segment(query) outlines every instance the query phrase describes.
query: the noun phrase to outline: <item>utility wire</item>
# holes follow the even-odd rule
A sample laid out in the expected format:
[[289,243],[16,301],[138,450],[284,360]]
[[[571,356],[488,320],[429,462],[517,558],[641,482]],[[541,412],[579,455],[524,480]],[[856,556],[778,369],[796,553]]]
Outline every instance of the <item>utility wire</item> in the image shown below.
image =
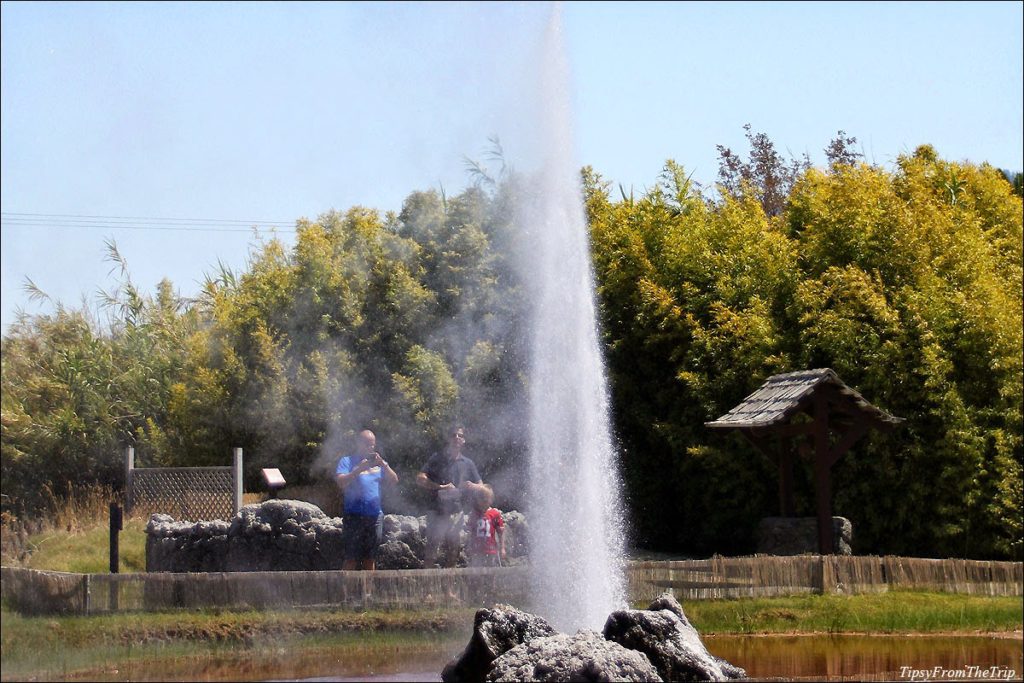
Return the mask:
[[68,214],[54,214],[3,212],[0,216],[0,226],[12,228],[48,228],[115,229],[145,231],[156,230],[212,232],[251,232],[256,228],[272,229],[281,233],[294,233],[294,221],[251,221],[232,219],[152,217],[134,216],[115,216]]

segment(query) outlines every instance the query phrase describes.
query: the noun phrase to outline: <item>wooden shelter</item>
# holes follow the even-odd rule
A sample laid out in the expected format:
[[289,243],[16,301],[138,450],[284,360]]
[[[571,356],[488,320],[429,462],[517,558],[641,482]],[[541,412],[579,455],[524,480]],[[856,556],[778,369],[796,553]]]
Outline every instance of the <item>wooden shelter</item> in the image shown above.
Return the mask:
[[756,390],[723,416],[704,425],[712,429],[739,430],[757,449],[776,462],[779,470],[780,516],[794,516],[793,483],[793,463],[795,454],[813,458],[819,551],[823,555],[833,553],[833,537],[831,503],[831,467],[871,428],[888,430],[904,420],[874,406],[843,382],[833,370],[825,368],[780,374],[770,377]]

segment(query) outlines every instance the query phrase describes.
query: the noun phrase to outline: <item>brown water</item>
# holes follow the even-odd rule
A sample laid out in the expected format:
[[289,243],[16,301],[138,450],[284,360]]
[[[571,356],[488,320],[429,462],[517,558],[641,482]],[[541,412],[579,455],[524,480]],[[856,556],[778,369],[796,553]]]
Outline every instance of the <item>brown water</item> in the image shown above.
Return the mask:
[[1024,643],[1019,633],[1015,637],[890,635],[799,636],[706,636],[704,642],[713,654],[745,668],[751,678],[796,680],[923,680],[926,673],[930,679],[985,680],[1003,679],[1020,680],[1024,663]]
[[[746,669],[750,678],[786,680],[925,680],[926,673],[931,680],[1021,680],[1024,663],[1024,641],[1019,633],[1012,636],[704,636],[705,644],[712,653]],[[2,676],[6,680],[186,681],[439,681],[442,666],[461,650],[468,638],[447,636],[420,638],[386,644],[351,642],[306,645],[300,640],[285,644],[156,659],[128,661],[86,671],[56,673],[52,671],[18,679]]]

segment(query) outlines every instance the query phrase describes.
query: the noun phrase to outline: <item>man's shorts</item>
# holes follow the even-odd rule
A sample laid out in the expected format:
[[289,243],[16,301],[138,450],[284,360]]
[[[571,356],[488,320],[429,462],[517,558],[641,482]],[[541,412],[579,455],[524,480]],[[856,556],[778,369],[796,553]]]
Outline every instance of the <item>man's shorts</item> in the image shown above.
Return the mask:
[[382,523],[383,515],[370,516],[366,515],[343,514],[342,541],[345,560],[367,560],[374,559],[377,548],[381,544],[382,534]]
[[427,528],[426,533],[428,545],[435,547],[445,541],[450,545],[458,547],[461,540],[461,533],[464,522],[464,516],[461,511],[451,514],[445,514],[435,511],[430,511],[427,515]]

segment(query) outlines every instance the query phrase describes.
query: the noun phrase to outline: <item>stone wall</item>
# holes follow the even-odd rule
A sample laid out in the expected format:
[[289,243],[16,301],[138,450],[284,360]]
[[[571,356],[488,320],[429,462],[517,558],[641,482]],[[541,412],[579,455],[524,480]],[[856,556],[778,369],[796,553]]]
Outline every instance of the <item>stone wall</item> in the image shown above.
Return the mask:
[[[758,540],[757,553],[769,555],[797,555],[818,553],[818,533],[816,517],[791,518],[787,517],[767,517],[760,521],[757,534]],[[841,517],[832,517],[833,529],[833,555],[851,555],[852,525],[848,519]]]
[[[192,522],[175,520],[168,515],[154,514],[146,526],[146,572],[195,572],[316,571],[340,569],[345,558],[342,540],[343,519],[328,516],[316,505],[296,500],[273,499],[260,503],[243,507],[230,522],[223,520]],[[377,567],[381,569],[415,569],[423,567],[425,544],[426,517],[386,515],[383,521],[383,540],[377,551]],[[520,512],[512,511],[503,514],[506,524],[506,547],[511,564],[522,563],[526,554],[526,520]],[[459,565],[465,566],[465,558],[461,555]]]

